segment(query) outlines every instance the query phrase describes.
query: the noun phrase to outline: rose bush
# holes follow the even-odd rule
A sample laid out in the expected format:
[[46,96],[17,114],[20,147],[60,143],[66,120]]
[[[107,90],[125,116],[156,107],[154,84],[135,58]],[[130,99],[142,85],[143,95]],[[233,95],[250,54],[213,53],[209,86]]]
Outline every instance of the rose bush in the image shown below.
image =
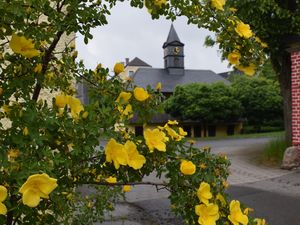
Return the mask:
[[[226,157],[211,154],[208,148],[199,149],[194,147],[193,141],[187,142],[186,133],[176,121],[170,121],[163,127],[147,128],[142,136],[135,136],[127,127],[134,113],[145,126],[153,114],[162,110],[161,100],[163,96],[159,91],[164,84],[159,84],[157,89],[135,87],[128,81],[122,81],[118,76],[123,70],[122,65],[116,64],[113,75],[109,75],[109,70],[100,65],[94,70],[86,69],[82,61],[76,62],[77,53],[74,49],[74,40],[63,39],[63,34],[72,37],[73,32],[79,32],[85,36],[85,42],[92,38],[90,29],[107,23],[106,16],[117,2],[113,0],[101,1],[70,0],[66,1],[16,0],[0,3],[0,72],[1,76],[0,85],[0,141],[1,145],[0,158],[0,223],[9,225],[16,224],[91,224],[95,221],[103,221],[105,212],[113,209],[113,204],[126,192],[130,191],[130,185],[142,183],[143,177],[155,171],[158,177],[165,176],[169,181],[160,185],[169,190],[173,211],[184,219],[186,224],[261,224],[263,220],[248,218],[246,209],[237,201],[229,202],[226,192],[229,162]],[[191,15],[201,15],[202,11],[209,17],[216,16],[218,23],[199,16],[205,27],[221,34],[224,30],[235,31],[234,36],[242,40],[238,49],[241,55],[232,60],[247,72],[247,65],[243,64],[245,56],[250,56],[242,50],[253,46],[250,62],[254,64],[261,60],[261,51],[248,25],[240,27],[241,22],[226,7],[224,0],[185,4],[178,0],[173,3],[166,1],[145,1],[146,6],[154,19],[163,14],[173,20],[180,9],[190,20],[196,19]],[[76,97],[75,82],[82,82],[89,86],[89,104],[85,105]],[[87,195],[80,193],[79,188],[89,184],[94,191]],[[131,5],[143,7],[144,2],[132,0]],[[254,67],[250,63],[251,70],[251,74]]]

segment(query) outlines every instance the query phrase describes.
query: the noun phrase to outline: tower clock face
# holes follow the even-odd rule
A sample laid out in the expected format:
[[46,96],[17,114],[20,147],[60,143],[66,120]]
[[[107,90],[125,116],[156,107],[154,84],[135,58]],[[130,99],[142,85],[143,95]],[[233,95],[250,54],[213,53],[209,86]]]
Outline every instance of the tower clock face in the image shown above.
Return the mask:
[[180,48],[179,47],[175,47],[173,51],[174,51],[174,55],[175,53],[176,55],[180,53]]

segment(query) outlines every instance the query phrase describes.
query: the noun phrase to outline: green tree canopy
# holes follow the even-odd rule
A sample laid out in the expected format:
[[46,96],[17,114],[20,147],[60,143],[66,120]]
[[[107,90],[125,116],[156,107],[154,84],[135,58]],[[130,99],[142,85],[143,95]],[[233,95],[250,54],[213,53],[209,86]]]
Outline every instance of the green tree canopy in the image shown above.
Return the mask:
[[190,84],[181,86],[177,86],[175,92],[170,98],[166,100],[165,105],[165,110],[173,116],[179,118],[183,120],[195,120],[202,121],[206,123],[213,123],[221,121],[235,121],[240,118],[241,114],[241,106],[240,102],[236,99],[230,86],[220,82],[220,83],[207,84],[197,83]]
[[283,114],[283,104],[279,86],[278,82],[262,77],[255,77],[235,76],[232,85],[233,90],[234,98],[240,102],[243,108],[243,118],[246,118],[250,125],[255,125],[259,127],[265,123],[276,120],[282,120]]

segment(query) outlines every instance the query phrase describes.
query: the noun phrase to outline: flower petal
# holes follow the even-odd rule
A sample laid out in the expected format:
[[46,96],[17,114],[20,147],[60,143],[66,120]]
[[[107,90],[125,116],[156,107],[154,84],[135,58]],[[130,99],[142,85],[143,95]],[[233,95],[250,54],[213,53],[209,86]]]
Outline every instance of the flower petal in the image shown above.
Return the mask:
[[37,191],[34,191],[33,189],[29,189],[27,190],[23,193],[22,200],[23,204],[28,206],[30,207],[34,207],[38,206],[38,205],[40,201],[40,197]]

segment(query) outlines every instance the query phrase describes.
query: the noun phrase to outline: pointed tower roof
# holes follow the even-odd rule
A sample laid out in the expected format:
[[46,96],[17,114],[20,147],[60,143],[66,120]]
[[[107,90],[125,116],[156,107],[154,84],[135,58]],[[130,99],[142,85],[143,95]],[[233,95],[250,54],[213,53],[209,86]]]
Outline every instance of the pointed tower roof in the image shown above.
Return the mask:
[[172,23],[171,26],[168,36],[167,41],[163,44],[163,48],[164,48],[169,45],[184,46],[184,45],[180,40]]

